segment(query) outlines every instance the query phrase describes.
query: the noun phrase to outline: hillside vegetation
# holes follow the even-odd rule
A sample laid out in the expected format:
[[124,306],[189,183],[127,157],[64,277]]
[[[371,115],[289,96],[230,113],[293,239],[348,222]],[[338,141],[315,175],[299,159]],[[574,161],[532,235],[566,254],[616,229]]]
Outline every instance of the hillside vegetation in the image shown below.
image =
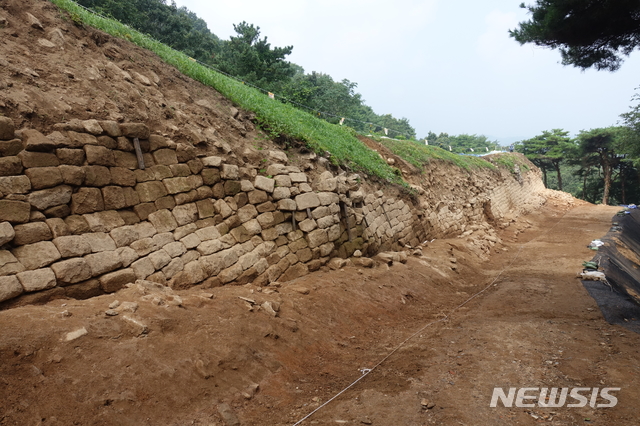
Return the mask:
[[[351,128],[330,123],[292,106],[270,98],[260,91],[211,69],[188,56],[156,40],[117,21],[94,14],[70,0],[51,0],[54,4],[67,11],[76,24],[92,26],[114,36],[126,39],[157,54],[160,58],[186,75],[215,89],[239,106],[256,114],[256,122],[275,140],[286,143],[294,140],[303,142],[311,149],[320,154],[329,153],[334,164],[341,164],[392,183],[406,185],[397,170],[389,165],[374,151],[370,149],[357,139],[355,131]],[[406,140],[380,139],[392,152],[419,167],[434,159],[451,162],[465,169],[472,167],[494,168],[492,164],[480,158],[456,155],[437,147],[425,146],[418,142]]]

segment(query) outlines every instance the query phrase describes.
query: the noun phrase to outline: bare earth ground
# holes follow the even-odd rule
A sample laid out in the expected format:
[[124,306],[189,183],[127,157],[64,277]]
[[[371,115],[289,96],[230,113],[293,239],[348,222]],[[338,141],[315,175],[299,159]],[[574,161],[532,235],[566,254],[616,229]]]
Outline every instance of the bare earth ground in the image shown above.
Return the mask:
[[[423,257],[411,257],[407,263],[362,270],[352,267],[336,271],[323,270],[277,288],[238,287],[198,288],[168,295],[134,287],[86,301],[56,300],[44,306],[28,306],[0,312],[0,425],[293,425],[362,375],[358,369],[372,368],[403,341],[432,321],[444,318],[418,334],[361,381],[301,424],[444,425],[550,424],[557,425],[638,425],[639,412],[638,353],[640,336],[605,322],[594,301],[575,277],[582,261],[593,257],[585,245],[606,233],[616,209],[583,204],[571,209],[549,206],[513,223],[502,234],[504,245],[496,246],[490,260],[484,263],[466,249],[462,239],[439,240],[426,244]],[[616,408],[489,408],[493,387],[578,387],[620,387]],[[135,302],[140,306],[134,313],[121,309],[117,317],[104,314],[114,300]],[[493,282],[503,269],[502,275],[486,291],[446,318],[452,309]],[[276,318],[259,305],[267,301],[280,310]],[[67,334],[84,328],[86,334],[76,338]]]

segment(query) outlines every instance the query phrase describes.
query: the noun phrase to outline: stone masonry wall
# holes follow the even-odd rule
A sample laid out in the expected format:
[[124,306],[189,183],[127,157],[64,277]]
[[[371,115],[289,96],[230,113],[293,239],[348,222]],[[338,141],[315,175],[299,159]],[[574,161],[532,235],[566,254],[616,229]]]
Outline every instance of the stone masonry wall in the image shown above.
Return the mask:
[[[12,121],[0,116],[0,301],[6,304],[27,294],[48,297],[59,295],[80,298],[116,291],[137,279],[147,279],[177,288],[185,288],[206,281],[210,286],[254,282],[261,286],[277,280],[288,281],[320,268],[332,257],[350,257],[357,249],[371,256],[382,247],[415,246],[433,232],[451,232],[457,222],[484,222],[488,201],[492,199],[489,215],[501,215],[501,209],[525,196],[528,189],[512,180],[482,197],[482,201],[470,201],[456,215],[435,203],[421,206],[387,196],[380,190],[365,195],[357,175],[335,175],[326,170],[313,181],[297,167],[273,163],[260,175],[255,168],[234,166],[226,155],[210,155],[189,144],[178,144],[159,135],[151,135],[145,124],[89,120],[59,124],[48,137],[31,128],[15,132]],[[140,147],[143,167],[136,156],[136,140]]]

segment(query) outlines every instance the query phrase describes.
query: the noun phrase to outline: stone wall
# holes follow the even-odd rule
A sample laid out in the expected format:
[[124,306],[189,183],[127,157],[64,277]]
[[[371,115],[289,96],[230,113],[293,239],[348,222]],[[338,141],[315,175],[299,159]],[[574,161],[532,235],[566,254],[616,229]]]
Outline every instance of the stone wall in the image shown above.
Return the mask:
[[466,223],[479,223],[503,215],[505,210],[527,198],[535,185],[524,185],[512,177],[500,175],[503,182],[490,190],[482,189],[482,178],[475,185],[484,193],[472,199],[468,193],[456,193],[454,202],[436,201],[422,187],[420,197],[400,199],[380,190],[364,189],[358,176],[325,171],[312,178],[297,167],[277,162],[258,173],[257,167],[238,167],[226,148],[212,156],[210,148],[177,143],[158,135],[150,135],[145,124],[89,120],[59,124],[47,137],[32,128],[15,132],[11,120],[0,117],[0,301],[7,307],[18,298],[64,296],[83,298],[114,291],[140,278],[182,289],[203,282],[212,285],[255,283],[262,286],[276,280],[287,281],[321,268],[332,257],[349,257],[357,250],[372,255],[382,248],[414,247],[430,235],[463,232]]

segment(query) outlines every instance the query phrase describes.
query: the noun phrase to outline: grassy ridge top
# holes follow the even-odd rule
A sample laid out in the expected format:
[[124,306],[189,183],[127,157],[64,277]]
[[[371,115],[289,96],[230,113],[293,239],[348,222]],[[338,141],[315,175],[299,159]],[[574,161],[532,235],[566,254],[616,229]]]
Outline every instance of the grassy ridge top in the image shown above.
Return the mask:
[[395,154],[417,167],[421,169],[432,160],[441,160],[453,163],[459,167],[468,170],[475,168],[481,168],[496,169],[495,165],[488,161],[479,157],[456,154],[434,146],[429,146],[413,141],[399,140],[382,138],[377,141],[385,146]]
[[[202,65],[186,55],[173,49],[166,45],[117,21],[94,14],[71,0],[49,0],[54,4],[69,13],[72,20],[79,25],[84,24],[101,30],[113,36],[127,40],[158,55],[163,61],[175,67],[184,74],[216,90],[242,108],[254,112],[259,123],[273,138],[283,136],[301,141],[318,153],[330,152],[333,162],[344,164],[355,170],[360,171],[392,183],[408,186],[396,169],[390,166],[377,153],[358,140],[353,129],[329,123],[297,108],[270,98],[260,91]],[[382,139],[378,140],[393,152],[417,167],[421,168],[431,160],[436,159],[452,163],[466,170],[474,168],[486,168],[495,169],[495,165],[478,157],[457,155],[436,147],[422,145],[414,141]]]
[[74,22],[91,26],[114,36],[128,40],[141,47],[152,51],[167,63],[175,67],[184,74],[213,88],[242,108],[254,112],[259,123],[273,136],[285,136],[305,142],[309,147],[319,153],[327,151],[339,162],[347,165],[355,170],[364,172],[393,183],[404,184],[402,180],[381,157],[358,140],[352,130],[319,119],[310,114],[270,98],[258,90],[254,89],[198,63],[187,56],[117,21],[91,13],[71,0],[51,0],[54,4],[68,12]]

